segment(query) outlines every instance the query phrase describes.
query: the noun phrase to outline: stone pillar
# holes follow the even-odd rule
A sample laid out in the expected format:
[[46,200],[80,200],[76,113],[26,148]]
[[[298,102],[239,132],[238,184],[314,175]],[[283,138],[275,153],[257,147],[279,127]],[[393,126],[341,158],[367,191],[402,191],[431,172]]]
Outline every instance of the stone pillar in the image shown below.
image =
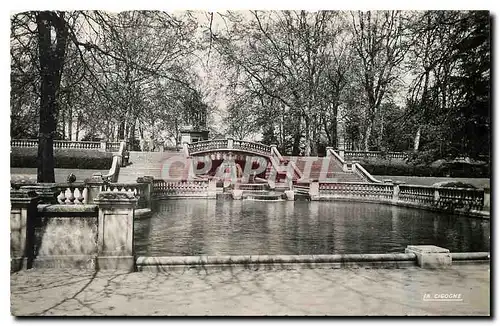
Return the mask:
[[153,189],[153,185],[154,177],[152,176],[146,176],[142,177],[138,177],[136,180],[137,183],[141,183],[146,184],[143,191],[142,196],[144,199],[147,208],[151,208],[152,206],[152,196],[151,196]]
[[399,197],[400,189],[399,184],[398,182],[394,182],[393,187],[393,195],[392,200],[395,202],[399,201]]
[[233,147],[233,142],[234,142],[233,138],[228,138],[227,141],[227,147],[228,149],[232,149]]
[[415,253],[417,260],[417,265],[423,268],[434,269],[447,268],[451,266],[452,262],[451,254],[448,249],[443,248],[432,245],[408,245],[406,249],[405,248],[405,253]]
[[288,201],[294,201],[294,191],[292,190],[287,190],[284,192]]
[[99,206],[98,223],[98,250],[97,265],[98,269],[109,269],[129,271],[134,271],[135,265],[135,260],[133,247],[134,219],[134,210],[137,204],[137,199],[132,193],[126,192],[100,192],[95,202]]
[[271,149],[271,154],[277,153],[277,144],[272,144],[270,145]]
[[211,179],[210,181],[209,179],[207,193],[207,198],[215,199],[216,198],[217,190],[217,184],[215,179]]
[[311,201],[312,200],[319,200],[319,182],[315,181],[313,182],[311,182],[310,185],[309,193]]
[[490,211],[490,188],[484,188],[483,208],[483,211]]
[[105,152],[106,150],[106,141],[102,141],[101,140],[100,145],[99,151],[101,152]]
[[437,205],[439,202],[440,197],[439,193],[439,189],[436,188],[434,191],[434,205]]
[[104,184],[103,178],[102,177],[102,173],[94,173],[90,179],[86,180],[85,184],[87,185],[88,197],[88,204],[94,204],[94,202],[98,195],[101,191],[101,189]]
[[39,198],[35,191],[22,189],[20,190],[11,190],[10,195],[11,200],[10,223],[10,240],[11,272],[17,271],[28,267],[29,261],[33,254],[33,245],[35,240],[34,225],[36,219],[37,205]]
[[190,157],[189,156],[189,149],[187,141],[186,143],[185,141],[182,145],[183,152],[186,158]]

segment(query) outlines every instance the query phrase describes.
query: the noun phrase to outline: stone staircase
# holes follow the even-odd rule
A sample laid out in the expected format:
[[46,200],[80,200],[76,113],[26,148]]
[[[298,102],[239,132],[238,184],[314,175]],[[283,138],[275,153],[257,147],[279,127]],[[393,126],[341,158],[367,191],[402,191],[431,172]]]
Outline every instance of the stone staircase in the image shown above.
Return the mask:
[[168,174],[172,178],[187,177],[188,169],[188,161],[181,152],[137,152],[131,151],[129,158],[129,165],[120,169],[118,180],[119,183],[125,183],[136,182],[137,177],[148,176],[152,176],[156,179],[163,179]]
[[[188,174],[189,159],[186,159],[182,152],[137,152],[131,151],[129,158],[129,165],[120,169],[118,180],[119,183],[128,183],[136,181],[138,177],[147,176],[152,176],[156,179],[174,179],[187,178]],[[326,177],[328,181],[347,182],[366,182],[363,178],[356,173],[348,172],[344,172],[334,157],[306,157],[284,156],[283,159],[294,162],[303,175],[302,182],[309,182],[313,180],[326,180],[321,175],[321,169],[324,163],[328,165]],[[312,160],[311,170],[307,176],[305,169],[308,160]],[[269,163],[265,173],[266,179],[270,176],[273,168]],[[277,178],[277,182],[284,181],[285,175],[280,174]],[[295,177],[293,181],[298,181]],[[328,164],[324,161],[329,160]]]

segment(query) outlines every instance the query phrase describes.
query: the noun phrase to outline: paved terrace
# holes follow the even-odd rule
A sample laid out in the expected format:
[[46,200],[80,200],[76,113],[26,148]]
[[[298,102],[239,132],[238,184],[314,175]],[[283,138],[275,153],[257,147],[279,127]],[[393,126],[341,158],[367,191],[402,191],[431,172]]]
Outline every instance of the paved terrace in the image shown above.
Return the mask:
[[[11,313],[18,316],[37,315],[343,315],[475,315],[486,316],[490,314],[490,273],[488,264],[474,265],[457,265],[445,270],[430,270],[413,267],[401,269],[330,269],[252,270],[238,268],[223,271],[209,270],[190,270],[170,272],[138,272],[134,273],[112,272],[93,272],[74,270],[25,270],[11,275]],[[457,293],[462,295],[463,302],[442,302],[424,301],[423,296],[427,293],[432,296],[437,293]]]

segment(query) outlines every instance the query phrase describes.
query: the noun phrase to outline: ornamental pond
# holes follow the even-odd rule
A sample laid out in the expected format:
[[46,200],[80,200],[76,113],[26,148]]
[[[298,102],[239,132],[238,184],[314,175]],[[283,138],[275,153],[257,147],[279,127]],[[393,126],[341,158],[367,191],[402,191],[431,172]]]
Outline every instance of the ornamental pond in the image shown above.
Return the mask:
[[134,248],[137,256],[181,256],[204,255],[265,255],[387,253],[402,253],[408,244],[431,244],[446,248],[453,252],[471,252],[490,251],[490,221],[476,218],[420,209],[379,204],[338,201],[333,202],[301,201],[278,201],[179,199],[157,202],[153,208],[152,217],[134,220]]

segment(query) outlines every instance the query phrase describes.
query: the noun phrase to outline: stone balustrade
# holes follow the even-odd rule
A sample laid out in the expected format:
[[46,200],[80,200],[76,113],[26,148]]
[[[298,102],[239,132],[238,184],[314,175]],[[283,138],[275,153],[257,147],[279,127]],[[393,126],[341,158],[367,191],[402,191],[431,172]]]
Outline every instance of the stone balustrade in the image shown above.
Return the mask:
[[111,152],[118,152],[120,150],[120,146],[121,142],[106,142],[106,151]]
[[249,183],[247,184],[235,184],[235,187],[240,190],[255,191],[262,191],[267,189],[267,184],[261,183],[263,184],[257,183],[253,183],[255,184]]
[[226,139],[215,139],[213,140],[201,141],[193,143],[187,144],[189,154],[207,151],[227,148],[227,143],[228,143]]
[[234,150],[245,151],[249,152],[263,155],[267,156],[271,155],[271,147],[267,145],[259,143],[228,138],[229,139],[218,139],[203,141],[187,144],[187,148],[190,155],[194,153],[198,153],[207,151],[220,150]]
[[125,192],[130,193],[137,198],[141,208],[150,208],[151,194],[151,190],[152,177],[139,178],[137,183],[115,183],[105,182],[101,176],[97,175],[85,182],[75,183],[37,183],[33,184],[17,183],[11,183],[11,190],[17,190],[32,191],[36,193],[40,203],[45,204],[70,205],[83,205],[92,204],[97,196],[102,192]]
[[311,182],[309,189],[309,193],[311,200],[323,200],[340,199],[360,201],[368,201],[440,210],[482,216],[489,216],[489,193],[482,189],[458,188],[451,188],[427,186],[407,185],[392,183],[363,183],[341,182]]
[[403,185],[399,185],[399,200],[405,202],[412,203],[420,205],[429,205],[431,206],[435,204],[435,194],[436,188],[431,186],[419,186]]
[[176,181],[154,180],[153,183],[153,188],[151,197],[155,199],[160,199],[180,197],[202,197],[215,198],[216,194],[216,180],[198,180]]
[[393,186],[390,184],[354,183],[343,183],[340,182],[336,183],[320,183],[319,186],[320,195],[330,196],[334,198],[337,197],[341,198],[346,197],[355,197],[360,198],[371,199],[392,200],[393,194]]
[[[114,152],[118,152],[120,149],[121,142],[90,141],[81,141],[59,140],[53,140],[53,147],[56,149],[73,149],[92,150]],[[11,147],[15,147],[36,148],[38,145],[38,139],[11,139]]]
[[372,151],[358,151],[344,150],[344,158],[350,160],[368,158],[392,159],[399,160],[406,160],[408,157],[408,152],[394,152]]
[[65,205],[83,205],[89,203],[89,190],[87,185],[83,183],[76,184],[61,184],[56,187],[58,194],[56,198],[58,204]]
[[233,140],[233,147],[231,148],[235,149],[252,152],[252,153],[256,153],[268,156],[271,154],[271,147],[267,145],[260,143],[246,141],[240,140]]
[[11,189],[11,270],[16,271],[23,268],[67,268],[108,269],[123,270],[129,272],[134,270],[135,261],[133,243],[133,225],[134,213],[138,198],[131,192],[110,192],[104,191],[98,194],[93,205],[41,204],[35,191],[24,189]]
[[449,188],[437,188],[436,191],[435,199],[439,208],[446,209],[457,207],[467,210],[484,210],[484,206],[486,206],[485,199],[485,191],[476,189],[471,189],[463,188],[465,189]]
[[34,139],[12,139],[11,142],[11,147],[37,147],[38,145],[38,140]]

